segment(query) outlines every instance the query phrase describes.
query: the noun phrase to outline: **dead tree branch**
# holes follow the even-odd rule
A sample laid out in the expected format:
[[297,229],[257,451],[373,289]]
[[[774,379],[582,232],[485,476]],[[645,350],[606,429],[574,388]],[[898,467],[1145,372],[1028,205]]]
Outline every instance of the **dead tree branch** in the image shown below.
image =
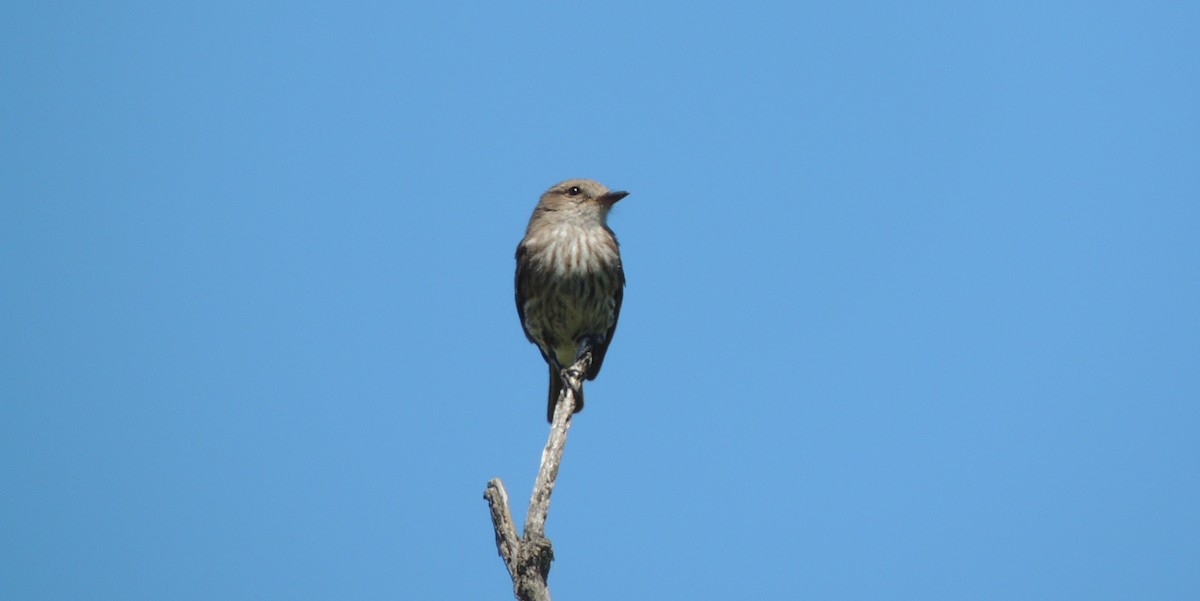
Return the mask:
[[592,354],[586,351],[571,367],[561,372],[564,384],[557,402],[548,440],[544,449],[524,525],[524,534],[519,538],[508,505],[508,495],[500,479],[492,478],[485,487],[484,497],[489,504],[498,552],[513,580],[515,598],[519,601],[550,601],[547,579],[553,555],[552,543],[543,535],[551,496],[560,465],[573,412],[584,375],[592,362]]

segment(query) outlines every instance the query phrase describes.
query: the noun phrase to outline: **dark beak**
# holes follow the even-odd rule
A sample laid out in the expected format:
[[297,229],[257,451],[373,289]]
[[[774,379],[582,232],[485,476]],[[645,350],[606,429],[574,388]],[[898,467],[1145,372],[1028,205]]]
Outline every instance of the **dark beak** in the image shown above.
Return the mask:
[[629,194],[625,191],[610,191],[596,198],[596,201],[602,205],[611,206]]

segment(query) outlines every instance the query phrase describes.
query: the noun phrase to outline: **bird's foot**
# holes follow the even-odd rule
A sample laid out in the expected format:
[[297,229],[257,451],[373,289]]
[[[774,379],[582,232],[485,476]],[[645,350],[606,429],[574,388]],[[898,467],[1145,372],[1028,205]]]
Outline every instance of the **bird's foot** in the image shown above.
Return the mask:
[[562,370],[562,374],[565,380],[569,384],[582,380],[584,376],[584,372],[574,366]]
[[595,336],[588,335],[582,338],[579,342],[574,359],[575,364],[577,364],[587,355],[591,354],[594,350],[600,346],[600,340]]

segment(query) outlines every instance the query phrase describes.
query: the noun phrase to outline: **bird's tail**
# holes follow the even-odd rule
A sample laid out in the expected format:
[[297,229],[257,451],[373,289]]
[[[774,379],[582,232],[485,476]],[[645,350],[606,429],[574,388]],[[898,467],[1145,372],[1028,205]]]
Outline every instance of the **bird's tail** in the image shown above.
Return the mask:
[[[553,364],[549,364],[549,391],[547,415],[547,421],[552,423],[557,403],[562,387],[562,379],[558,370]],[[582,410],[584,402],[582,384],[576,399],[575,407],[573,413],[577,413]]]

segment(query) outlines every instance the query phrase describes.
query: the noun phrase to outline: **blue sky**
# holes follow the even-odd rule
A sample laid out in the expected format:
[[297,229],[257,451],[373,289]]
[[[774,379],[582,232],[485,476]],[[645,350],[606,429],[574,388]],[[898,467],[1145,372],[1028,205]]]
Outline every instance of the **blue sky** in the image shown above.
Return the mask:
[[488,478],[501,476],[522,516],[545,438],[543,362],[521,333],[512,299],[513,250],[539,193],[561,178],[590,177],[631,193],[609,218],[622,243],[628,283],[619,331],[570,437],[546,529],[557,550],[550,588],[561,599],[1197,599],[1200,590],[1200,210],[1200,8],[1183,2],[721,4],[693,3],[55,3],[12,1],[0,12],[0,482],[0,597],[7,599],[507,599],[510,591],[481,494]]

